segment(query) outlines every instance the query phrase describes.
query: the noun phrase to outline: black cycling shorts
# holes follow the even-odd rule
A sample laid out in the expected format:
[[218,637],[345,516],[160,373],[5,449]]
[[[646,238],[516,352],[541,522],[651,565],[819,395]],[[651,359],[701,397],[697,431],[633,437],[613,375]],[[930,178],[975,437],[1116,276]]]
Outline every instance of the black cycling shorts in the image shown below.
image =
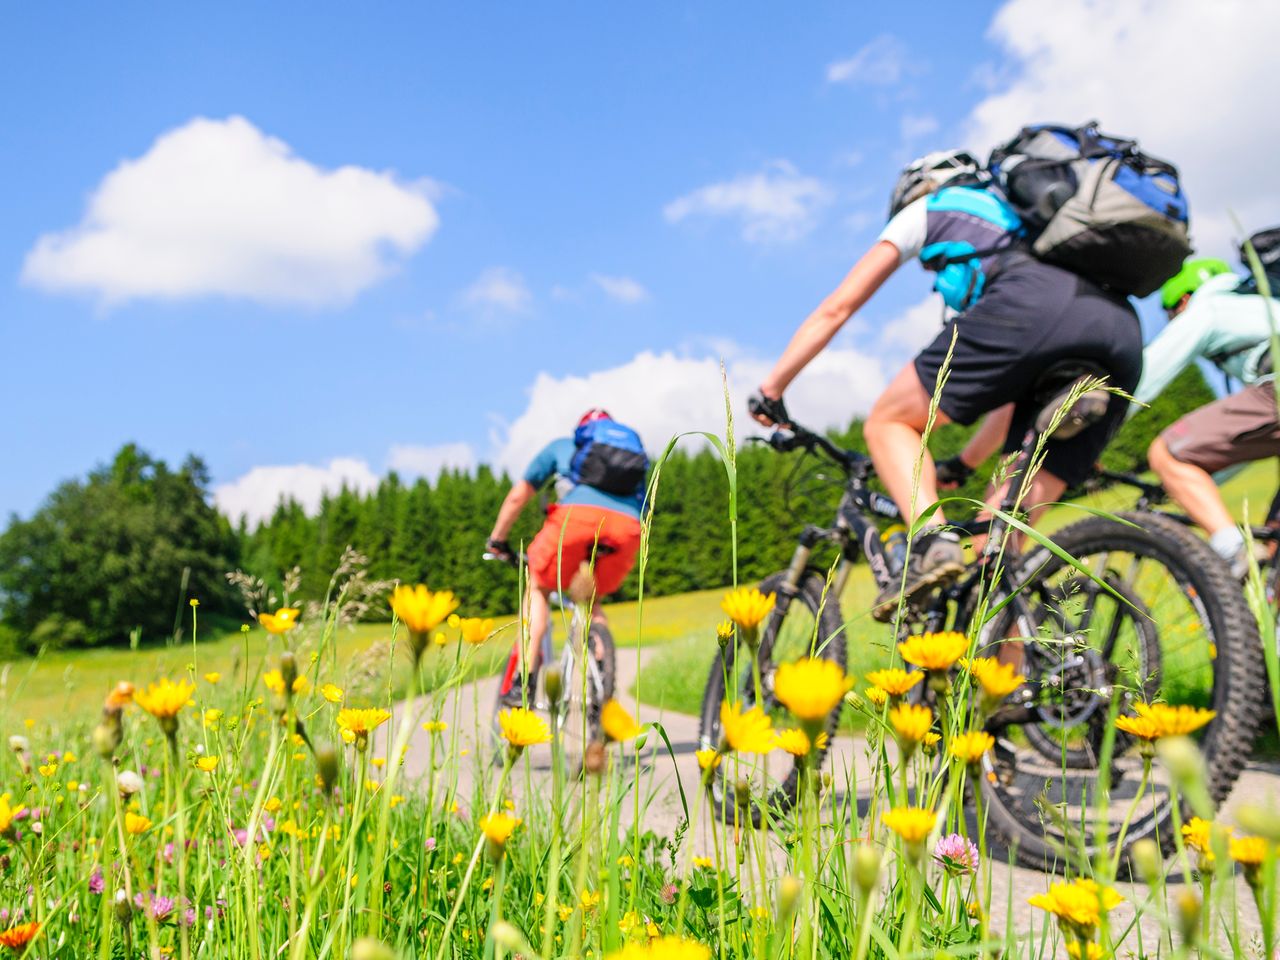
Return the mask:
[[[948,324],[913,362],[924,389],[932,395],[955,334],[955,343],[938,406],[955,423],[970,424],[986,413],[1011,401],[1017,403],[1005,448],[1007,453],[1018,449],[1041,406],[1032,393],[1041,374],[1062,361],[1087,361],[1107,372],[1109,384],[1132,394],[1142,372],[1142,336],[1138,318],[1127,298],[1109,293],[1074,274],[1023,255],[1014,255],[995,275],[980,301]],[[1122,422],[1129,402],[1114,394],[1104,418],[1068,441],[1049,441],[1043,468],[1071,486],[1086,480],[1103,449]]]

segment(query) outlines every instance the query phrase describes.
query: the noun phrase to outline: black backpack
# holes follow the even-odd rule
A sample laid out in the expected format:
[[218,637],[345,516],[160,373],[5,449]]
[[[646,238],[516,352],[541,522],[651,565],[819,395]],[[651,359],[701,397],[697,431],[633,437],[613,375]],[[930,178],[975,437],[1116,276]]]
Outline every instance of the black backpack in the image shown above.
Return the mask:
[[1247,245],[1252,245],[1268,281],[1273,297],[1280,293],[1280,227],[1273,227],[1258,232],[1249,237],[1239,248],[1239,259],[1249,274],[1236,290],[1240,293],[1259,293],[1258,283],[1247,254]]
[[1191,250],[1188,240],[1188,205],[1175,166],[1142,153],[1134,140],[1103,134],[1093,122],[1077,128],[1045,124],[1026,127],[1015,137],[992,152],[988,165],[992,178],[1024,221],[1033,254],[1119,293],[1142,297],[1153,292],[1178,271]]

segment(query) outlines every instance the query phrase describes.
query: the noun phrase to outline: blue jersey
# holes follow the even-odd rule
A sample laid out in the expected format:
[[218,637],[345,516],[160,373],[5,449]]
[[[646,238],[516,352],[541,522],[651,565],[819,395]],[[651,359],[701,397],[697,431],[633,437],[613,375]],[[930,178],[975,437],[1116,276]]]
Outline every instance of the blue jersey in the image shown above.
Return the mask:
[[1015,245],[1022,232],[1022,222],[1014,210],[996,194],[977,187],[945,187],[908,205],[889,221],[878,238],[894,245],[899,250],[900,264],[918,256],[925,268],[938,274],[934,287],[949,308],[960,311],[970,308],[984,293],[998,253]]
[[645,491],[644,482],[640,484],[634,494],[627,496],[620,496],[605,492],[585,484],[574,485],[569,478],[571,474],[571,463],[577,448],[572,438],[566,437],[551,441],[530,463],[522,479],[539,489],[554,477],[557,481],[557,496],[560,503],[568,505],[574,504],[600,507],[622,513],[637,519],[641,517]]

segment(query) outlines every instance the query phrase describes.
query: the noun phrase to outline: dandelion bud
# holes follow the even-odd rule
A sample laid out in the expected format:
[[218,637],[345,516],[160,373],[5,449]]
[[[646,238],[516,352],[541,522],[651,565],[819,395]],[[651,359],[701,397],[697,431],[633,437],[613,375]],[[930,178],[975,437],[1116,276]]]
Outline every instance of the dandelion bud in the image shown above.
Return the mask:
[[316,747],[314,755],[321,784],[326,796],[331,795],[339,773],[339,754],[332,744],[324,743]]
[[587,745],[584,753],[583,766],[584,771],[595,776],[601,775],[606,766],[606,753],[605,744],[600,741],[593,741]]
[[1213,818],[1213,804],[1207,789],[1207,773],[1203,756],[1197,745],[1189,737],[1178,736],[1161,739],[1157,744],[1157,752],[1181,792],[1198,815],[1206,819]]
[[117,712],[114,716],[114,724],[110,719],[106,718],[93,729],[92,740],[95,751],[104,759],[111,759],[122,740],[123,736],[122,725]]
[[563,691],[563,678],[559,667],[551,666],[544,671],[544,689],[549,702],[554,708],[559,704]]
[[117,773],[116,780],[116,784],[120,793],[123,798],[128,798],[141,791],[143,787],[143,783],[142,779],[136,772],[125,770]]
[[284,651],[280,657],[280,671],[286,693],[292,692],[294,684],[298,676],[296,659],[294,655],[291,651]]
[[396,960],[396,956],[391,947],[376,939],[368,937],[362,937],[355,941],[350,954],[351,960]]
[[1250,834],[1264,837],[1270,841],[1280,843],[1280,813],[1272,809],[1253,804],[1247,804],[1240,807],[1236,813],[1236,819],[1240,826]]
[[1163,878],[1163,865],[1160,851],[1156,842],[1148,838],[1144,838],[1133,844],[1130,855],[1133,864],[1144,881],[1149,886],[1156,886]]
[[854,876],[859,889],[865,894],[875,889],[879,881],[881,862],[881,854],[877,848],[869,844],[860,844],[854,855]]
[[1200,922],[1202,906],[1199,897],[1190,889],[1185,889],[1177,896],[1175,904],[1179,928],[1184,941],[1189,946],[1196,942]]
[[778,910],[780,918],[785,920],[790,918],[794,911],[802,890],[802,884],[795,876],[788,874],[782,877],[778,885]]
[[496,945],[500,948],[510,953],[524,953],[528,945],[526,939],[516,927],[504,921],[500,921],[492,927],[491,935]]
[[125,889],[117,889],[114,898],[114,911],[117,919],[123,924],[128,925],[132,919],[132,909]]
[[734,786],[735,800],[740,808],[747,808],[750,802],[750,782],[745,778],[740,777],[735,780]]

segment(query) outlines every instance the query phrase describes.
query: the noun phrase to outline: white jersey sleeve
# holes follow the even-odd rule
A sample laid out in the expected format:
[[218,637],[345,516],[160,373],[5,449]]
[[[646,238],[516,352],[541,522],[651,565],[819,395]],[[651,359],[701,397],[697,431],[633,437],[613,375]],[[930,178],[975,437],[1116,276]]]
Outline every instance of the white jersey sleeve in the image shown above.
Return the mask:
[[899,252],[899,263],[903,264],[919,255],[925,246],[927,230],[927,207],[928,195],[913,201],[897,213],[884,227],[878,239],[892,244]]

